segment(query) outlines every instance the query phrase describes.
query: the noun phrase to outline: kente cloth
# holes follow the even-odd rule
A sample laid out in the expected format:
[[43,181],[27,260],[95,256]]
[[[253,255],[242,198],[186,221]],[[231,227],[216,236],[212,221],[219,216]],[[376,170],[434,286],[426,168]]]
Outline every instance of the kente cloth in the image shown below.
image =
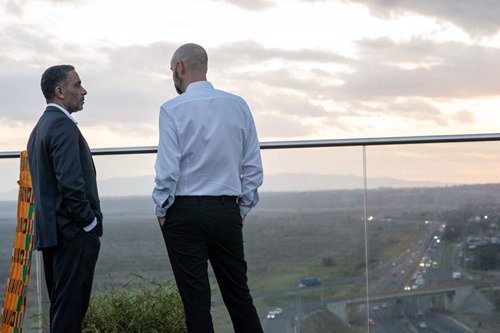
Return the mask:
[[28,164],[27,151],[22,151],[20,158],[20,178],[18,182],[19,186],[17,213],[17,223],[12,255],[10,275],[7,282],[5,295],[2,310],[1,333],[21,333],[25,314],[27,285],[29,280],[31,264],[34,235],[33,225],[34,213],[34,195],[32,189],[31,178]]

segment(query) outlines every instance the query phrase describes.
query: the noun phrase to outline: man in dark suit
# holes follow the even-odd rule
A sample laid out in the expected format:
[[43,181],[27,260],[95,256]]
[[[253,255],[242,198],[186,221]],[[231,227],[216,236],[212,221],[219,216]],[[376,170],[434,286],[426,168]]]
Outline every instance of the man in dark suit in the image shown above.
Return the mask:
[[47,103],[47,107],[29,137],[27,150],[35,198],[35,247],[42,252],[47,285],[50,302],[50,332],[55,333],[66,333],[81,332],[81,325],[89,304],[94,271],[100,247],[100,236],[102,236],[102,216],[97,188],[95,168],[90,150],[75,121],[72,114],[83,109],[84,99],[86,92],[74,67],[70,65],[59,65],[48,68],[42,75],[41,88]]

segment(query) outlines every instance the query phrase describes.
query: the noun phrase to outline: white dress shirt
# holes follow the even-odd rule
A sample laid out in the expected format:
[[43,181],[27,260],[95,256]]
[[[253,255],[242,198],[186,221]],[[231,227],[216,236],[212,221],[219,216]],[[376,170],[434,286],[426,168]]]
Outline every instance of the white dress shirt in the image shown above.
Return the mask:
[[[47,106],[52,106],[57,108],[60,110],[67,116],[76,124],[78,124],[76,120],[74,118],[66,109],[59,105],[55,103],[48,103]],[[91,224],[87,225],[88,226],[83,227],[84,231],[88,232],[94,229],[97,224],[97,220],[95,217]]]
[[155,212],[157,216],[165,216],[168,208],[174,201],[176,196],[195,196],[199,195],[214,196],[226,195],[239,197],[241,218],[245,218],[248,213],[257,203],[259,199],[257,189],[262,184],[263,174],[259,143],[253,117],[246,103],[241,97],[215,89],[209,81],[198,81],[190,84],[184,93],[168,101],[161,106],[159,120],[159,142],[155,168],[156,173],[154,190],[152,196],[156,206]]

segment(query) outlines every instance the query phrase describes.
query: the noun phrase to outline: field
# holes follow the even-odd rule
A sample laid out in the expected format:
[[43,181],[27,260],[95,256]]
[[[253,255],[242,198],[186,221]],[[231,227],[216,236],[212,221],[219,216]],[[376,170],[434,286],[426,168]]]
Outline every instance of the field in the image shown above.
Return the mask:
[[[292,303],[296,301],[292,292],[302,277],[316,276],[326,281],[356,277],[363,278],[367,261],[371,269],[398,257],[423,229],[425,220],[446,219],[446,213],[474,204],[474,209],[490,209],[490,214],[497,213],[499,185],[479,185],[443,188],[413,189],[387,189],[371,190],[368,194],[366,211],[368,219],[365,230],[365,210],[362,190],[347,190],[316,192],[278,193],[262,193],[260,203],[248,217],[244,225],[245,251],[248,264],[250,285],[260,312],[265,314],[268,308],[278,303]],[[96,270],[94,292],[99,292],[113,285],[119,285],[135,280],[132,274],[160,280],[173,279],[165,247],[158,224],[153,214],[153,206],[150,197],[108,197],[102,199],[105,227],[100,256]],[[16,202],[0,202],[0,295],[2,299],[10,266],[10,258],[15,225]],[[321,298],[332,299],[362,294],[363,288],[354,283],[326,291]],[[214,284],[214,301],[218,304],[217,290]],[[216,313],[215,319],[222,322],[226,320]],[[368,258],[365,258],[365,245],[368,245]],[[33,277],[31,290],[35,290]],[[286,291],[276,294],[270,291]],[[368,237],[365,241],[365,231]]]

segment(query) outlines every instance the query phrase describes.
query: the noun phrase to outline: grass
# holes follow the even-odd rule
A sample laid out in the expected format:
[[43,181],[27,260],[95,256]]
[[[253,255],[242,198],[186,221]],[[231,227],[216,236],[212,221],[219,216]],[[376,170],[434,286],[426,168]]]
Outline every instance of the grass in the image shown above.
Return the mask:
[[186,331],[183,308],[176,286],[171,281],[159,282],[147,279],[135,274],[135,280],[131,280],[129,284],[119,288],[114,287],[105,292],[100,293],[93,296],[83,324],[82,333],[158,333],[162,332],[175,333],[182,333]]

